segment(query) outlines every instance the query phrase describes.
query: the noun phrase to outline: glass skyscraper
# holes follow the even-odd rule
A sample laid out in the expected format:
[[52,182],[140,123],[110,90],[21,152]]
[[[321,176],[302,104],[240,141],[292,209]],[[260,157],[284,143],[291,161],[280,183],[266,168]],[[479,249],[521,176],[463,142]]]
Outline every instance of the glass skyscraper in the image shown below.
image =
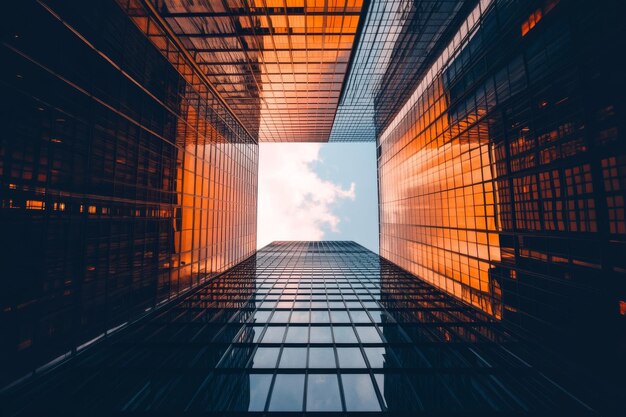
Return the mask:
[[[588,414],[589,407],[525,360],[524,342],[507,332],[496,318],[473,308],[422,281],[353,242],[274,242],[226,273],[78,357],[71,366],[49,374],[34,384],[15,401],[21,413],[68,412],[72,414],[178,412],[216,414],[232,412],[386,412],[390,414],[477,412],[485,415],[528,411]],[[39,398],[28,405],[27,398]]]
[[187,63],[177,50],[168,51],[180,61],[175,69],[114,2],[101,1],[92,3],[68,2],[39,3],[29,1],[14,3],[3,16],[2,81],[0,162],[2,223],[0,263],[3,335],[0,380],[5,384],[56,358],[72,354],[76,349],[250,256],[256,247],[256,199],[258,144],[236,121],[213,91],[189,75]]
[[[624,390],[626,331],[626,90],[622,59],[626,46],[622,1],[516,0],[22,0],[3,5],[0,28],[0,398],[10,413],[198,413],[304,411],[456,414],[624,414],[624,408],[616,399]],[[379,203],[380,257],[351,242],[279,242],[256,251],[258,148],[260,142],[340,142],[376,142]]]

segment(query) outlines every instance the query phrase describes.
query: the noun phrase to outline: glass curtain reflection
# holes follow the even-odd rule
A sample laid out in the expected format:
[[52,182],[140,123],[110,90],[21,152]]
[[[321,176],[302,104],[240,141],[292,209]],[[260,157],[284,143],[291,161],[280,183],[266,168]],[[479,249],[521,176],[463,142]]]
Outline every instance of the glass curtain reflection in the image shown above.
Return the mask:
[[[235,1],[202,1],[198,2],[118,0],[122,4],[129,4],[131,9],[140,9],[147,3],[193,56],[199,68],[252,135],[260,141],[299,142],[324,142],[328,141],[363,6],[362,0],[341,0],[330,2],[309,0]],[[158,45],[158,36],[152,40]]]
[[[248,257],[255,250],[257,146],[215,97],[182,65],[174,68],[115,3],[100,1],[90,3],[25,1],[11,5],[3,16],[2,47],[2,135],[0,145],[2,247],[0,273],[3,287],[1,303],[3,329],[1,382],[2,386],[55,359],[70,355],[154,307]],[[144,28],[155,35],[158,28],[144,19]]]
[[[238,412],[295,413],[340,412],[409,416],[418,413],[449,415],[470,410],[481,415],[525,413],[529,409],[547,413],[560,411],[582,416],[591,410],[545,374],[559,371],[559,364],[539,370],[526,361],[530,345],[510,334],[491,316],[474,309],[404,271],[353,242],[327,242],[274,242],[247,260],[140,323],[123,330],[107,344],[101,344],[27,389],[15,391],[8,403],[8,411],[36,412],[43,407],[65,413],[167,412],[179,415],[221,415]],[[36,397],[41,401],[28,404],[23,399]],[[50,387],[45,381],[62,381]]]
[[616,1],[602,5],[579,1],[538,0],[530,2],[483,0],[474,8],[413,89],[411,95],[378,137],[379,155],[381,255],[400,266],[477,307],[573,361],[572,369],[585,369],[590,378],[598,378],[606,391],[618,393],[624,367],[615,364],[623,362],[625,278],[624,191],[624,141],[619,137],[623,122],[624,84],[617,59],[625,43]]

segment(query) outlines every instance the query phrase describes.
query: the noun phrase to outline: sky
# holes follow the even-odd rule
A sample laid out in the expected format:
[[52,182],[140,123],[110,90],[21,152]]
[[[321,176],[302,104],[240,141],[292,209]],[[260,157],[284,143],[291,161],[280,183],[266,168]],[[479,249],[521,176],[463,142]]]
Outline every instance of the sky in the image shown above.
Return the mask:
[[257,247],[261,248],[275,240],[353,240],[378,254],[378,205],[375,148],[375,142],[361,143],[260,143],[259,148],[259,167]]

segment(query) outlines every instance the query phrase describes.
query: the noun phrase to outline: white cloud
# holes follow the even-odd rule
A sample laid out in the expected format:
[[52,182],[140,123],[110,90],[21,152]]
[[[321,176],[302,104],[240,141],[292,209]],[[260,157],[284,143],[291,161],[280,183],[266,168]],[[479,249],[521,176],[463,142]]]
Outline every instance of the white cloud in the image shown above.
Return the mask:
[[355,199],[355,183],[352,183],[349,189],[344,189],[338,184],[321,179],[313,169],[312,164],[321,161],[319,154],[322,144],[308,143],[261,143],[259,147],[258,225],[257,236],[257,247],[260,248],[275,240],[321,240],[324,236],[323,227],[326,226],[336,232],[341,219],[332,212],[332,204],[340,199]]

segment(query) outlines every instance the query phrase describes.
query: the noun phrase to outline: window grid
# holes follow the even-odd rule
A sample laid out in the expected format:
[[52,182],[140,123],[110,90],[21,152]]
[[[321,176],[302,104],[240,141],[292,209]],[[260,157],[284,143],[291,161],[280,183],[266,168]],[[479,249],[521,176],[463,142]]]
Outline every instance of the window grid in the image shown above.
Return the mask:
[[[497,320],[458,301],[429,284],[418,279],[353,242],[274,242],[253,256],[142,323],[138,323],[80,358],[75,366],[60,370],[54,378],[65,381],[59,388],[42,385],[24,395],[65,396],[67,385],[80,390],[85,404],[95,404],[88,399],[96,395],[107,410],[115,410],[119,403],[136,412],[150,410],[156,398],[191,412],[215,413],[239,411],[292,412],[314,411],[385,412],[451,411],[459,407],[485,411],[521,411],[532,405],[535,409],[557,403],[577,407],[570,397],[524,360],[523,342],[504,330]],[[119,392],[93,389],[114,376],[136,385],[118,399]],[[490,401],[478,400],[472,386],[491,390]],[[147,381],[159,393],[158,397],[141,395]],[[533,394],[535,389],[543,390],[545,403]],[[89,383],[79,380],[87,368],[90,373]],[[183,377],[172,380],[169,374]]]

